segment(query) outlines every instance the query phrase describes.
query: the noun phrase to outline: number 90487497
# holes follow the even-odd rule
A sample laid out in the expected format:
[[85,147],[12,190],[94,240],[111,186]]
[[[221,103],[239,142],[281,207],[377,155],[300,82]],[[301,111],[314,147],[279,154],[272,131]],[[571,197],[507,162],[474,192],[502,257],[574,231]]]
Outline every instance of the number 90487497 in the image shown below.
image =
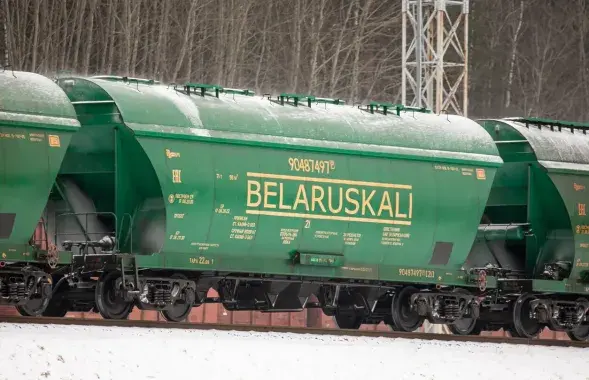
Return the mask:
[[316,160],[312,159],[292,158],[292,157],[288,159],[288,163],[291,171],[305,172],[329,173],[335,170],[335,162],[332,160]]

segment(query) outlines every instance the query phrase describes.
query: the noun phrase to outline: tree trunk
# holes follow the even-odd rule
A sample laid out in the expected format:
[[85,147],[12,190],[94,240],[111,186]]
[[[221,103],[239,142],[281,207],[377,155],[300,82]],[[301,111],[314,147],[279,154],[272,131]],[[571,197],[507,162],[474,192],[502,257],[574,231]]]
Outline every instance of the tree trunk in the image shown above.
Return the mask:
[[82,72],[84,75],[88,75],[90,64],[90,58],[92,50],[93,45],[93,29],[94,23],[95,11],[97,4],[97,0],[91,0],[89,11],[89,17],[87,27],[87,33],[85,47],[85,54],[82,66]]

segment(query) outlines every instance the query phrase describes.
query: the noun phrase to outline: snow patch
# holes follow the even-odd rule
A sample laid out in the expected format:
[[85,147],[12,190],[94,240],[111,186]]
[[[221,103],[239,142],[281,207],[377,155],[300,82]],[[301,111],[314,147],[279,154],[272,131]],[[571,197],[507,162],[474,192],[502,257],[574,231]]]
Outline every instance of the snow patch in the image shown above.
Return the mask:
[[359,379],[363,378],[418,379],[453,379],[471,377],[481,380],[488,379],[586,379],[589,360],[588,350],[579,348],[562,348],[377,338],[333,336],[305,334],[268,333],[103,327],[0,324],[0,380],[39,379],[166,379],[200,378],[205,379],[297,379]]
[[171,88],[159,85],[147,86],[148,91],[164,99],[170,100],[188,119],[193,127],[203,127],[203,124],[200,118],[199,111],[195,104],[190,99],[188,96],[179,93]]
[[0,111],[0,120],[7,121],[17,122],[21,122],[59,126],[80,127],[80,123],[77,119],[61,117],[39,115],[33,114],[20,113],[8,112]]
[[589,164],[589,136],[578,129],[573,132],[563,126],[562,131],[552,130],[547,126],[538,127],[532,124],[528,129],[524,123],[519,122],[498,120],[509,125],[519,132],[523,137],[527,139],[539,160],[544,161],[548,161],[583,164]]
[[58,117],[74,118],[76,114],[74,109],[64,91],[55,83],[47,77],[34,73],[28,72],[4,70],[0,74],[0,101],[4,111],[8,111],[26,113],[33,113]]

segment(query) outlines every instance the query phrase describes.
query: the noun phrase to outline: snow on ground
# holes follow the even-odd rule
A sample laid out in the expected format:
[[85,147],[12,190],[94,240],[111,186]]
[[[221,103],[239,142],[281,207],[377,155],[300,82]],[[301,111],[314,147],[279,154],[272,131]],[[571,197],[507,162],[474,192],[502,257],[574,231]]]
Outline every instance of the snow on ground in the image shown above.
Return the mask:
[[589,349],[542,347],[397,339],[267,333],[102,327],[0,324],[0,380],[34,379],[103,380],[114,379],[137,380],[166,379],[234,380],[241,379],[271,380],[350,379],[447,379],[466,378],[503,380],[546,379],[589,379]]

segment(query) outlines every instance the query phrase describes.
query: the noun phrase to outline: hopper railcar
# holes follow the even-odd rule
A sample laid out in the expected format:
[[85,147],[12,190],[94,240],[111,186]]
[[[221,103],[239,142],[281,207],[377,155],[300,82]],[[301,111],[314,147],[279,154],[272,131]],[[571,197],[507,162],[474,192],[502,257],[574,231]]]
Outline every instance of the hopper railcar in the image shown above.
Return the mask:
[[[14,152],[17,160],[2,154],[0,215],[14,215],[0,242],[5,267],[0,270],[0,301],[16,303],[20,314],[62,316],[69,311],[97,311],[105,318],[126,318],[133,308],[160,310],[168,321],[183,321],[193,308],[208,302],[219,302],[229,310],[289,311],[318,306],[342,328],[357,328],[364,323],[387,323],[393,330],[412,331],[425,321],[448,324],[457,335],[504,327],[516,336],[535,336],[543,326],[568,331],[572,339],[586,339],[587,288],[584,284],[584,206],[586,139],[584,126],[546,120],[516,119],[474,121],[454,115],[435,115],[424,110],[377,102],[354,108],[338,100],[286,93],[276,97],[258,96],[249,91],[202,84],[168,85],[148,80],[111,76],[59,78],[55,83],[34,74],[17,72],[0,77],[6,98],[12,85],[32,92],[10,102],[0,123],[4,137],[0,141],[3,152]],[[10,113],[50,118],[52,122],[13,124]],[[29,238],[40,219],[47,237],[37,242]],[[220,295],[212,300],[205,296],[211,287]],[[27,278],[33,267],[34,282]]]

